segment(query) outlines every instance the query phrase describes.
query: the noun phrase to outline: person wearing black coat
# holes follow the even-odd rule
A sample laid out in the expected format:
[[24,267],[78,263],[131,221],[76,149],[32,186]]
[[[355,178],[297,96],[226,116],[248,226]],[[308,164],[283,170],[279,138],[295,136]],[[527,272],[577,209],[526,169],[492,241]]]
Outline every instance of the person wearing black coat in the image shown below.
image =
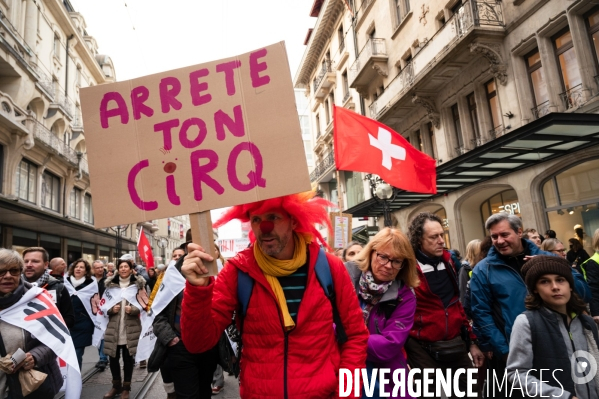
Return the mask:
[[566,255],[566,258],[571,265],[577,269],[581,273],[583,273],[580,267],[580,265],[590,258],[590,257],[583,247],[579,240],[575,238],[569,238],[569,250]]
[[[71,299],[75,315],[75,321],[74,326],[70,330],[71,337],[74,345],[80,369],[82,366],[82,358],[86,347],[92,345],[92,338],[94,330],[94,324],[80,298],[72,294]],[[85,259],[79,259],[72,264],[68,271],[69,277],[65,280],[65,284],[70,284],[78,291],[96,282],[92,277],[90,264]]]

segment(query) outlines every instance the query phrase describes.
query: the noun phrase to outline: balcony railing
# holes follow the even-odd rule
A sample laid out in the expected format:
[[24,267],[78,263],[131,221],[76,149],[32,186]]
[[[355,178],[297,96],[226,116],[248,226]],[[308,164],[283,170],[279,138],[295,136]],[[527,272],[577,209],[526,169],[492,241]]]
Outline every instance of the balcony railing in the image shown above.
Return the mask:
[[504,26],[502,7],[500,1],[467,0],[458,10],[424,45],[414,57],[410,64],[399,73],[389,84],[382,95],[372,104],[371,115],[378,115],[399,100],[410,86],[448,53],[461,38],[471,31],[474,26],[487,27]]
[[396,98],[398,98],[403,94],[404,90],[411,86],[414,80],[413,64],[410,61],[390,83],[376,100],[369,106],[370,114],[374,119],[384,108],[382,108],[388,104],[394,103]]
[[331,68],[331,64],[330,60],[325,60],[322,64],[319,73],[313,82],[313,90],[315,93],[318,89],[322,81],[326,76],[327,73],[331,73],[332,72]]
[[32,65],[32,68],[39,77],[37,84],[38,83],[50,98],[54,99],[54,91],[53,82],[50,76],[49,76],[37,65]]
[[334,154],[331,151],[326,158],[317,165],[310,175],[310,181],[313,182],[320,178],[323,175],[335,164]]
[[342,103],[345,104],[350,97],[350,93],[349,88],[344,88],[345,92],[345,94],[343,98]]
[[70,162],[76,165],[78,164],[78,159],[77,152],[65,143],[57,136],[47,128],[43,124],[38,121],[35,121],[34,125],[34,137],[39,141],[54,150],[58,154],[63,156]]
[[349,70],[349,78],[350,82],[353,82],[360,72],[368,62],[369,59],[374,56],[387,56],[385,40],[378,38],[370,38],[360,52],[357,58],[352,65]]
[[550,105],[549,100],[546,101],[531,109],[534,119],[538,119],[548,114],[549,113]]
[[566,91],[560,94],[560,97],[565,108],[568,109],[574,109],[579,107],[583,105],[584,103],[583,90],[582,83],[577,85]]
[[475,25],[480,26],[504,26],[503,15],[500,1],[488,1],[478,0],[473,2],[475,10],[474,15],[474,21]]
[[59,105],[71,119],[73,116],[73,102],[65,94],[63,90],[59,87],[54,87],[54,103]]
[[5,14],[0,9],[0,29],[3,33],[0,37],[0,44],[5,48],[7,52],[11,53],[15,59],[19,61],[24,68],[31,68],[31,59],[34,54],[32,50],[27,45],[22,37],[17,33],[18,31],[12,24]]
[[87,155],[82,155],[80,161],[81,170],[88,175],[89,175],[89,169],[88,162],[86,156]]

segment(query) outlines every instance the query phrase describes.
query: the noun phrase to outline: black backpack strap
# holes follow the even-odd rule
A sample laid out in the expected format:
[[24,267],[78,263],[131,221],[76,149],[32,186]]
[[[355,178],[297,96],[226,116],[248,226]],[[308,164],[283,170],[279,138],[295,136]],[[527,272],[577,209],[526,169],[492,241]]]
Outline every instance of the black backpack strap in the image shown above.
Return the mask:
[[336,339],[339,344],[343,344],[347,342],[348,338],[341,320],[336,303],[336,296],[332,277],[329,264],[324,250],[320,249],[315,267],[315,271],[318,279],[324,291],[332,306],[333,320],[336,326]]

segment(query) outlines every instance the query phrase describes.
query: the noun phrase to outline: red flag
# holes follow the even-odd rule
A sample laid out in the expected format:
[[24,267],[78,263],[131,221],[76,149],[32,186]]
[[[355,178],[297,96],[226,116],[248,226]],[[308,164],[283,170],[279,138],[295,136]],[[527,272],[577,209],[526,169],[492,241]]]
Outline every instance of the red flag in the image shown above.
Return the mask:
[[145,262],[147,271],[150,267],[154,267],[154,259],[151,246],[142,228],[140,232],[137,245],[138,245],[138,249],[141,259]]
[[392,186],[412,192],[436,194],[436,161],[432,158],[411,146],[409,142],[399,134],[380,122],[373,120],[341,107],[335,107],[334,114],[334,144],[336,169],[341,170],[356,171],[376,174]]

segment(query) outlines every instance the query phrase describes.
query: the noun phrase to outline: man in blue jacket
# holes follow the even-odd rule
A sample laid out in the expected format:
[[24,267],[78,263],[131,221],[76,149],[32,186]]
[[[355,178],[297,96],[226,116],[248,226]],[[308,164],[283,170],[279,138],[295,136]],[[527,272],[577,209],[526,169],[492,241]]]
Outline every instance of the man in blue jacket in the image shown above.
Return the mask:
[[[479,262],[474,269],[470,283],[471,291],[471,308],[473,321],[477,329],[477,334],[482,341],[491,344],[493,351],[490,368],[502,372],[497,376],[502,379],[509,350],[509,340],[513,324],[517,316],[526,310],[524,301],[527,294],[527,287],[520,271],[526,261],[537,255],[556,255],[541,250],[530,241],[522,238],[522,221],[518,216],[502,212],[490,216],[485,223],[485,227],[489,232],[493,244],[486,258]],[[590,290],[583,277],[572,268],[576,291],[587,303],[591,300]]]

